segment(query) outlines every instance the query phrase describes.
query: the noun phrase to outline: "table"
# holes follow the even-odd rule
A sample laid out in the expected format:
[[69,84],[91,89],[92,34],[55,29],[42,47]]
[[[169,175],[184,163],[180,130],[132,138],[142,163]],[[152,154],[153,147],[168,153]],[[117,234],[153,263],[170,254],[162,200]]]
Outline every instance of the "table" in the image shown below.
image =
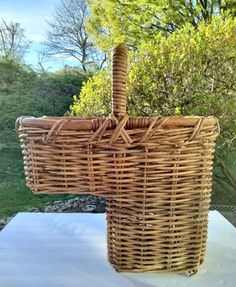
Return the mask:
[[165,274],[148,274],[116,273],[107,260],[106,251],[106,229],[105,214],[93,214],[63,213],[59,214],[47,213],[18,213],[6,227],[0,233],[0,287],[119,287],[205,287],[218,286],[230,287],[236,286],[236,230],[219,212],[211,211],[209,215],[209,234],[205,261],[197,274],[191,277],[185,275]]

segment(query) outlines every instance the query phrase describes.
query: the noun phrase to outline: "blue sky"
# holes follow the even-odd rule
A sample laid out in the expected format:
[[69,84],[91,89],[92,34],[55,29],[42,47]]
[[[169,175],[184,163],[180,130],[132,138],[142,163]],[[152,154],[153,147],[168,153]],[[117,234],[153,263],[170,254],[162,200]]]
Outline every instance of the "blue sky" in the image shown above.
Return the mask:
[[[42,48],[42,42],[46,40],[46,36],[48,28],[47,21],[51,19],[53,14],[55,10],[55,6],[59,4],[61,0],[0,0],[0,20],[3,19],[8,22],[8,21],[19,22],[25,30],[25,34],[27,38],[32,41],[30,52],[26,55],[25,60],[26,63],[35,66],[37,62],[38,53]],[[43,65],[50,70],[54,70],[59,69],[66,64],[73,66],[79,64],[70,58],[63,58],[59,56],[55,56],[55,57],[47,60]]]

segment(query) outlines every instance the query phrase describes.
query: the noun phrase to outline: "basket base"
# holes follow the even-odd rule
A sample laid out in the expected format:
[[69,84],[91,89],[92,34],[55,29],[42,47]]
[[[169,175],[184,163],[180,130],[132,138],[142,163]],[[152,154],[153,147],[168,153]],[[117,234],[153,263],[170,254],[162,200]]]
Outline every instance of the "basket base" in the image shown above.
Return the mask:
[[188,269],[181,270],[169,269],[171,270],[165,269],[161,269],[163,270],[157,269],[156,270],[154,266],[150,266],[149,269],[151,270],[147,270],[147,268],[143,268],[143,266],[139,266],[132,268],[128,268],[128,269],[120,267],[120,268],[110,262],[109,257],[108,259],[113,268],[119,273],[149,273],[170,274],[168,273],[177,274],[184,274],[189,277],[190,277],[196,274],[201,266],[204,260],[202,260],[200,264],[196,267]]
[[207,209],[203,214],[197,214],[197,212],[189,212],[189,216],[185,217],[177,213],[171,216],[167,205],[164,213],[163,208],[150,211],[143,209],[139,210],[142,200],[134,199],[124,206],[119,201],[107,200],[107,231],[108,259],[117,272],[124,272],[141,273],[145,272],[166,273],[185,273],[190,276],[196,273],[203,262],[206,248],[208,217]]

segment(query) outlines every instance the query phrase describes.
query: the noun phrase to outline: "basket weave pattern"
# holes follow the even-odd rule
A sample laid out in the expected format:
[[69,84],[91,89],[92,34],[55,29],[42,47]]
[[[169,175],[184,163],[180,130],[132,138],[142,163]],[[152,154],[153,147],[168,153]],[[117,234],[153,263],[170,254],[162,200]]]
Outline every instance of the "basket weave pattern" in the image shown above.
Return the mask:
[[94,119],[56,118],[44,118],[38,119],[22,118],[17,122],[19,134],[22,144],[27,185],[36,193],[88,193],[96,195],[107,197],[107,231],[108,253],[109,260],[117,271],[142,272],[147,271],[184,272],[195,273],[198,269],[203,260],[206,247],[208,213],[210,201],[213,154],[215,145],[215,140],[219,132],[218,121],[212,117],[187,117],[131,118],[126,114],[126,101],[125,88],[127,64],[126,48],[119,46],[113,50],[113,113],[106,118]]

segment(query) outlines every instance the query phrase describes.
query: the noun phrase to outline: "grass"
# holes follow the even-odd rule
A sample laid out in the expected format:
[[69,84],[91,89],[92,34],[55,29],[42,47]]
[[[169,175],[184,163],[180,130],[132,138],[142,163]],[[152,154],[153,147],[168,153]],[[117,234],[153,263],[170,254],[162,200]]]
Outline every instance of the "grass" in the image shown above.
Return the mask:
[[[37,207],[45,205],[45,203],[56,200],[62,200],[74,197],[71,195],[34,195],[25,185],[25,181],[20,144],[14,131],[2,131],[0,134],[0,218],[10,216],[20,211],[24,211],[32,207]],[[236,205],[236,192],[228,192],[218,184],[213,183],[212,204],[217,205]],[[236,162],[236,155],[235,160]]]

